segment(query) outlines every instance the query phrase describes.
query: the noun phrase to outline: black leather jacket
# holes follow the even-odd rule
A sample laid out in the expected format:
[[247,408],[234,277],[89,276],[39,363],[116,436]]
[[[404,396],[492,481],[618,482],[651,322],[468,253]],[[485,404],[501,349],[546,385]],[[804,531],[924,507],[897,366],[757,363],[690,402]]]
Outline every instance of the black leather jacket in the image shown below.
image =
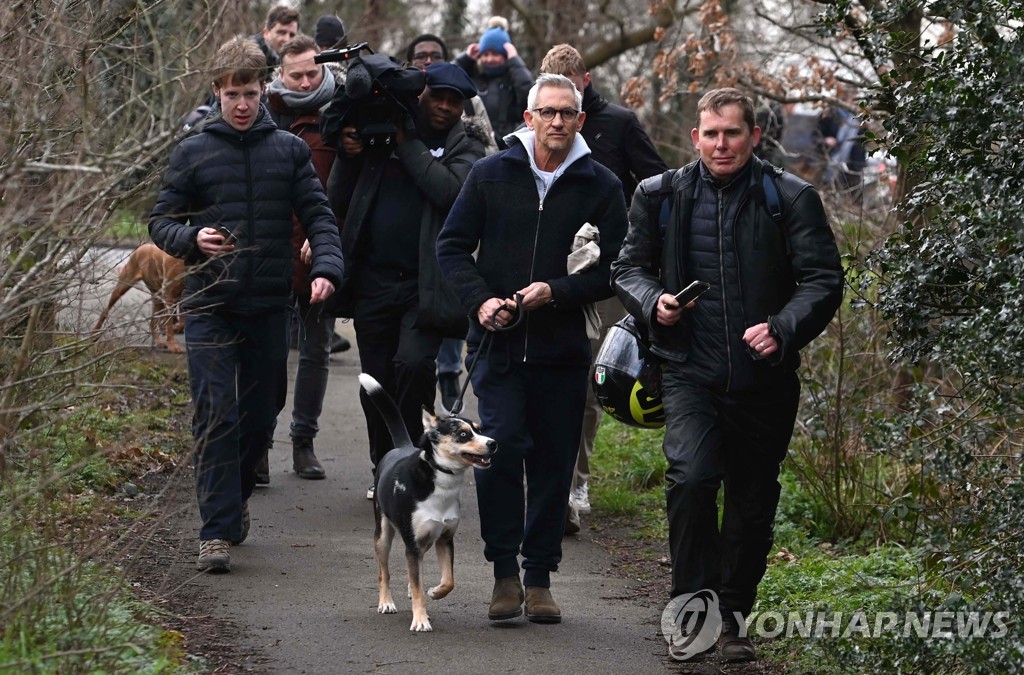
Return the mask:
[[[809,183],[784,171],[776,179],[785,223],[776,225],[765,207],[761,184],[762,172],[775,170],[754,157],[747,188],[742,197],[734,235],[743,318],[747,327],[767,321],[781,346],[770,362],[791,370],[799,365],[799,350],[824,330],[842,302],[843,272],[838,250],[818,193]],[[661,175],[642,181],[634,196],[629,214],[630,226],[618,258],[612,265],[612,286],[627,310],[648,328],[652,351],[666,360],[685,362],[688,356],[690,324],[686,312],[676,326],[663,326],[655,321],[656,304],[662,293],[677,293],[688,280],[686,265],[690,220],[693,210],[694,181],[699,179],[698,161],[677,170],[673,182],[671,218],[662,237],[657,214],[648,214],[650,195],[660,187]]]

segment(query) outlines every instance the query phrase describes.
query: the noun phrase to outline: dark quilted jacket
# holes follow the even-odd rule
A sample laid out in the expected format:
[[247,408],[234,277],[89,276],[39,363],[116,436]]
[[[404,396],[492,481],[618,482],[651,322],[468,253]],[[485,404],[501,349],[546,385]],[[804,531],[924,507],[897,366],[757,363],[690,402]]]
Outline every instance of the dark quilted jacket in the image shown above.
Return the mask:
[[[612,265],[612,286],[628,311],[643,322],[649,331],[653,352],[666,359],[685,364],[694,353],[693,317],[686,314],[676,326],[663,326],[654,321],[655,305],[662,293],[676,293],[691,280],[702,276],[720,291],[697,302],[709,301],[703,309],[721,307],[722,293],[729,304],[729,330],[768,321],[782,346],[774,357],[756,365],[758,369],[772,368],[773,373],[761,372],[750,383],[755,387],[799,367],[799,350],[824,330],[842,301],[843,267],[819,195],[808,183],[787,172],[778,176],[777,184],[785,225],[775,224],[764,205],[760,187],[762,171],[770,171],[755,157],[726,205],[723,194],[722,206],[736,209],[732,231],[716,242],[704,241],[693,251],[694,236],[707,236],[709,218],[718,223],[718,205],[710,212],[696,214],[704,222],[694,230],[694,193],[699,174],[698,161],[674,172],[671,219],[663,233],[659,232],[658,217],[650,215],[651,195],[660,186],[661,176],[645,179],[635,192],[629,215],[630,226],[619,257]],[[750,358],[745,355],[726,356],[725,366],[733,358]],[[720,214],[723,219],[733,219],[727,208]],[[725,319],[717,329],[725,330]]]
[[[173,151],[159,196],[150,217],[149,232],[154,242],[166,252],[185,261],[188,269],[182,306],[190,311],[215,309],[250,316],[285,307],[291,293],[292,271],[292,211],[304,225],[315,257],[309,278],[324,277],[338,287],[344,274],[338,229],[321,184],[313,168],[310,149],[300,138],[278,129],[262,104],[252,128],[240,133],[221,118],[217,107],[201,132],[182,141]],[[209,260],[196,245],[196,237],[201,228],[224,226],[237,236],[236,252]]]

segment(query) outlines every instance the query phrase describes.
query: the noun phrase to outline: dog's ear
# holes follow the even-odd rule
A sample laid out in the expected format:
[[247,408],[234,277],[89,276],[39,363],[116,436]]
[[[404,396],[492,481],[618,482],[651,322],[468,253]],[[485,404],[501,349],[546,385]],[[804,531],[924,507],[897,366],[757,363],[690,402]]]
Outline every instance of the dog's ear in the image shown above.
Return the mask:
[[425,434],[433,430],[436,430],[438,426],[438,418],[431,413],[426,407],[421,408],[422,414],[422,422]]

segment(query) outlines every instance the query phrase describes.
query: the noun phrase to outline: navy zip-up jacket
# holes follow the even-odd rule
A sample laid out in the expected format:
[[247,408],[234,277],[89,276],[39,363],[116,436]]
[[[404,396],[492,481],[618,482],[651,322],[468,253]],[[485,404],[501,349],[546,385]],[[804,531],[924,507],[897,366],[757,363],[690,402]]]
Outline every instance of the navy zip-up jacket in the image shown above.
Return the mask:
[[[610,266],[618,253],[627,225],[625,206],[619,179],[587,154],[573,162],[555,181],[541,203],[527,151],[517,137],[510,137],[511,148],[476,162],[445,223],[436,246],[441,269],[471,318],[468,341],[472,350],[479,344],[485,329],[476,321],[478,307],[492,297],[509,298],[536,280],[550,284],[554,301],[527,314],[515,329],[494,334],[494,353],[515,363],[589,366],[591,355],[582,306],[611,297]],[[600,263],[581,273],[568,275],[565,264],[577,232],[587,221],[600,230]]]
[[[237,131],[221,117],[217,106],[201,132],[182,141],[172,152],[163,184],[149,220],[150,237],[161,249],[187,263],[183,308],[189,311],[220,311],[251,316],[286,307],[291,293],[293,261],[291,243],[293,210],[304,227],[314,255],[309,278],[325,277],[338,289],[344,274],[338,227],[312,163],[308,144],[288,131],[278,130],[263,104],[252,127],[244,132]],[[200,228],[225,226],[237,237],[235,252],[210,259],[197,247],[196,238]]]

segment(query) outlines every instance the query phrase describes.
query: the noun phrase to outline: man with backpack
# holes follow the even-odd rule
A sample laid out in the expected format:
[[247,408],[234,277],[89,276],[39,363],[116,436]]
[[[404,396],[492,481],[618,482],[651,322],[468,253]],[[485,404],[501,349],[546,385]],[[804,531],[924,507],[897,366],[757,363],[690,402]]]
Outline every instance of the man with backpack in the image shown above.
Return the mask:
[[[799,399],[799,350],[824,330],[842,301],[843,273],[837,247],[818,193],[811,185],[752,156],[760,137],[751,100],[734,88],[709,91],[698,103],[698,126],[690,133],[700,158],[682,169],[642,181],[631,203],[629,232],[612,270],[612,286],[628,311],[647,329],[651,352],[664,360],[662,392],[667,423],[664,443],[673,597],[709,590],[717,594],[721,616],[704,617],[723,626],[717,647],[725,661],[751,661],[757,657],[745,627],[773,540],[773,524],[780,493],[778,474],[792,435]],[[710,290],[683,307],[674,296],[694,280],[710,283]],[[723,523],[718,526],[717,492],[725,484]],[[689,657],[673,639],[669,655],[680,659]]]

